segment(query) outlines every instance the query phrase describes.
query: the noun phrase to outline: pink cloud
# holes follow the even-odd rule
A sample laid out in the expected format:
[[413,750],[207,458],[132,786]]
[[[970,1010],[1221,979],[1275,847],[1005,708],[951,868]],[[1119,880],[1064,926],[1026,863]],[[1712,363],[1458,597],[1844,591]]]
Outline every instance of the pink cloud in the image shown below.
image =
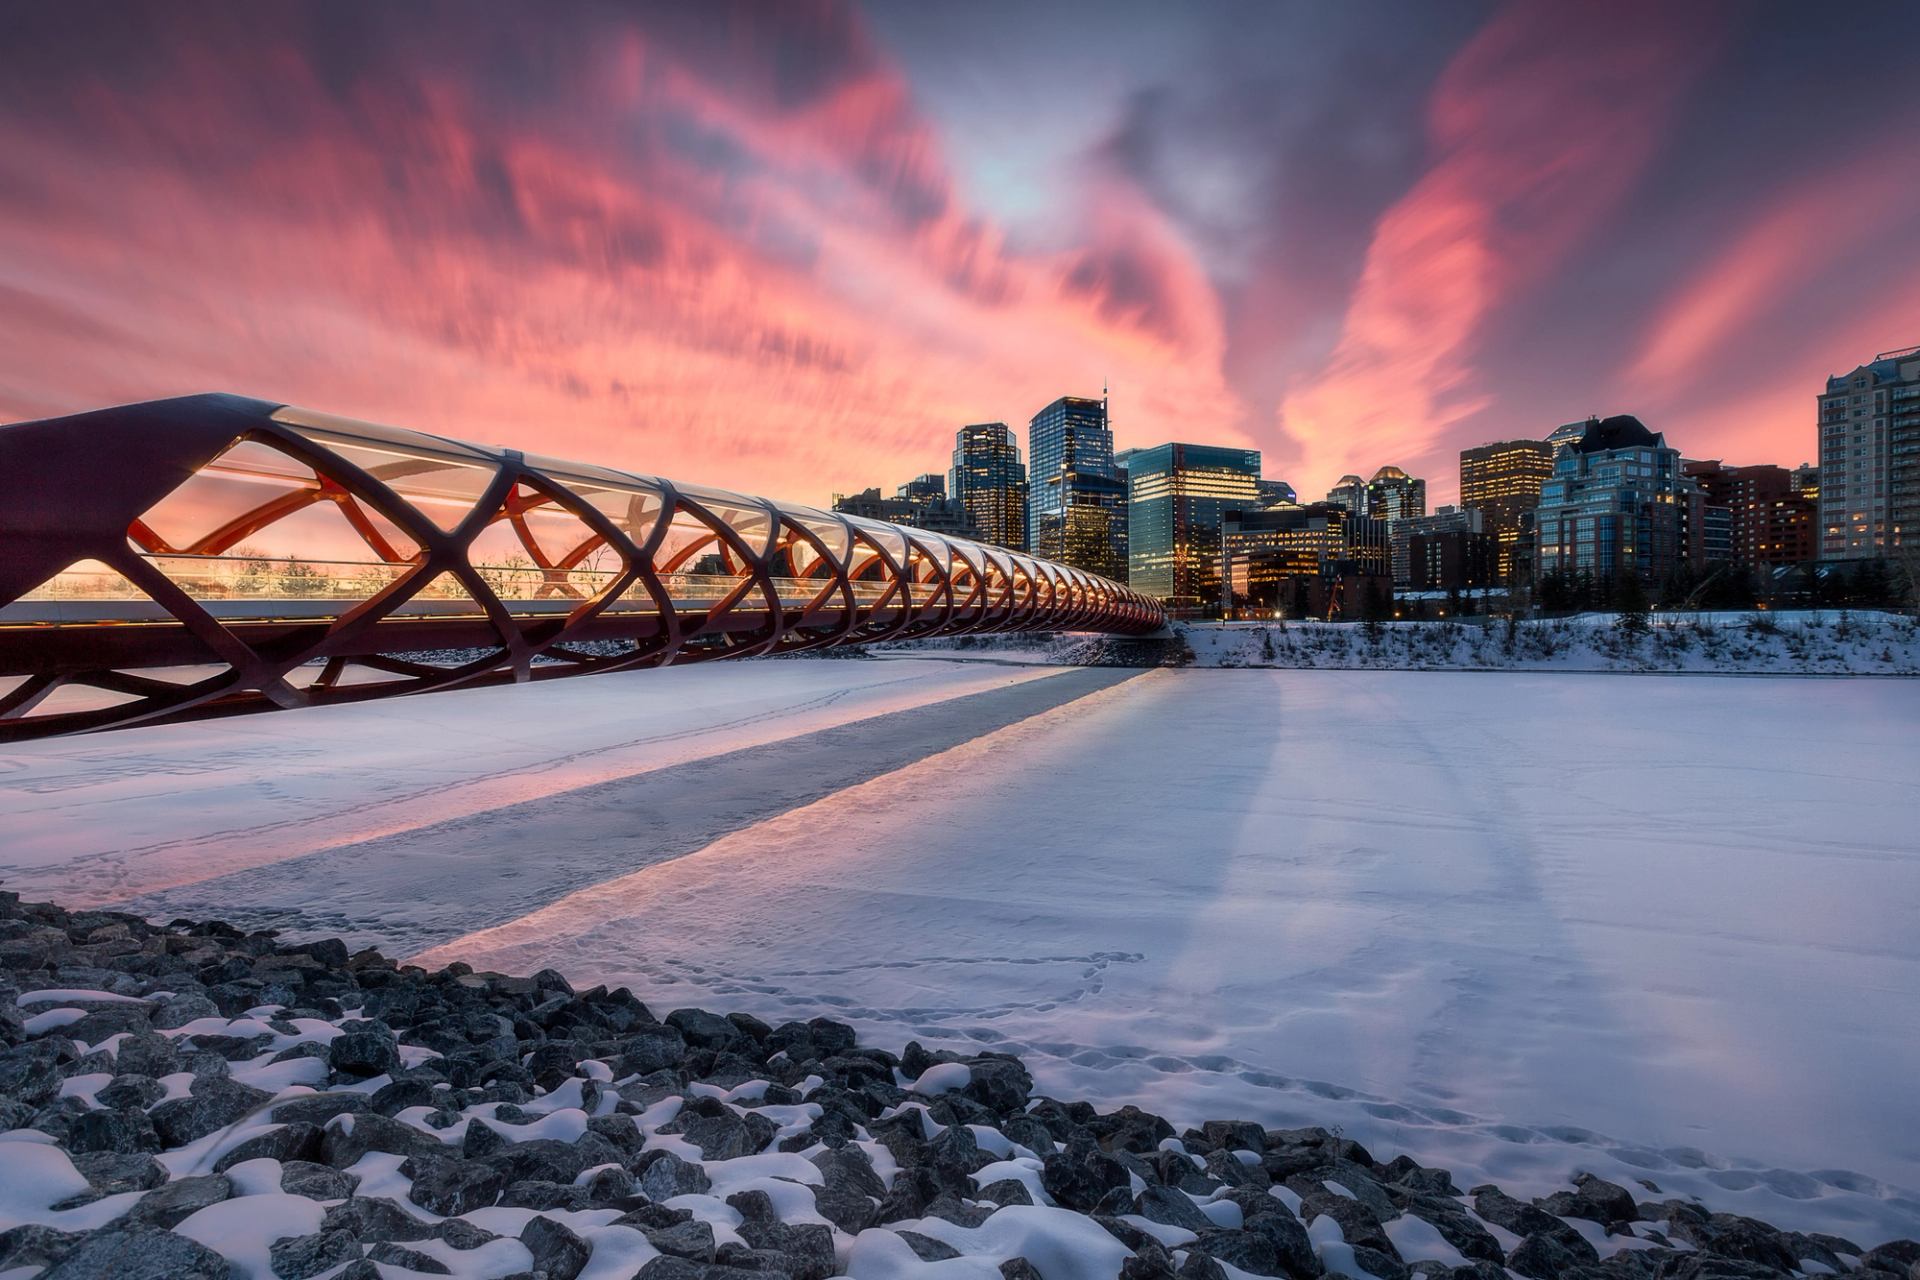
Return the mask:
[[1519,4],[1500,13],[1449,63],[1427,107],[1431,164],[1414,186],[1379,218],[1333,354],[1323,369],[1288,392],[1279,422],[1304,450],[1303,487],[1316,491],[1340,473],[1387,463],[1430,464],[1437,476],[1452,469],[1438,450],[1449,428],[1488,404],[1494,392],[1476,362],[1478,340],[1489,317],[1524,294],[1621,204],[1653,153],[1681,90],[1706,53],[1695,33],[1628,23],[1605,11]]
[[814,41],[820,73],[798,86],[783,72],[779,42],[743,23],[691,33],[633,22],[608,40],[542,44],[542,79],[505,108],[462,71],[427,62],[412,81],[330,75],[289,35],[261,46],[240,74],[218,44],[180,36],[163,54],[170,90],[155,94],[106,70],[71,85],[58,114],[0,128],[0,344],[16,356],[0,383],[0,419],[191,391],[225,389],[466,437],[809,500],[943,466],[957,425],[996,416],[1018,422],[1057,394],[1090,391],[1107,372],[1131,372],[1134,440],[1183,434],[1194,420],[1231,421],[1238,407],[1219,376],[1220,330],[1205,283],[1176,237],[1140,211],[1093,224],[1089,251],[1135,270],[1145,302],[1128,306],[1110,276],[1079,288],[1070,259],[1009,251],[998,229],[970,215],[904,85],[841,6],[783,9],[784,39]]
[[1654,321],[1636,359],[1620,376],[1630,395],[1666,393],[1700,378],[1703,360],[1737,340],[1782,327],[1797,300],[1842,261],[1895,226],[1920,214],[1920,187],[1909,170],[1888,160],[1899,148],[1883,143],[1868,147],[1831,171],[1803,176],[1748,223],[1726,247],[1674,290]]

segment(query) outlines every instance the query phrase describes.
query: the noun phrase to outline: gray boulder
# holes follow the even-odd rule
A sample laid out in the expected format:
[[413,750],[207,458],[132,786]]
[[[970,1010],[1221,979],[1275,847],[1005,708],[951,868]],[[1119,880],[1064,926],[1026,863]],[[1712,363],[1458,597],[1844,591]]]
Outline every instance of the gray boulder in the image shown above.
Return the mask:
[[699,1166],[686,1161],[667,1151],[654,1159],[639,1175],[638,1182],[641,1193],[655,1201],[663,1201],[679,1195],[704,1193],[711,1189],[711,1180]]
[[318,1200],[343,1200],[352,1196],[360,1181],[358,1176],[323,1164],[300,1160],[289,1160],[282,1164],[280,1184],[282,1192]]
[[546,1274],[550,1280],[575,1280],[591,1256],[591,1247],[577,1234],[561,1223],[551,1218],[541,1216],[529,1220],[521,1232],[519,1239],[532,1255],[535,1270]]
[[160,1005],[150,1018],[154,1027],[161,1030],[177,1029],[199,1019],[220,1016],[220,1009],[210,998],[196,994],[180,994]]
[[205,1078],[194,1081],[189,1096],[159,1103],[148,1114],[161,1139],[169,1149],[182,1146],[229,1126],[261,1109],[272,1097],[265,1091],[224,1078]]
[[1148,1186],[1136,1197],[1134,1210],[1151,1221],[1196,1232],[1213,1231],[1218,1225],[1206,1216],[1185,1193],[1162,1186]]
[[451,1274],[451,1268],[429,1255],[389,1241],[376,1244],[367,1251],[367,1261],[409,1270],[425,1274],[442,1275]]
[[41,1275],[41,1280],[229,1280],[231,1266],[224,1257],[189,1238],[149,1226],[117,1224],[87,1235],[73,1252]]
[[67,1130],[66,1145],[72,1152],[106,1152],[130,1154],[162,1150],[161,1140],[146,1112],[133,1108],[96,1110],[76,1117]]
[[348,1032],[333,1039],[328,1047],[328,1063],[331,1069],[345,1076],[360,1078],[393,1073],[401,1068],[401,1060],[391,1032],[379,1024],[360,1023],[362,1029]]
[[224,1201],[231,1197],[233,1189],[229,1180],[220,1174],[177,1179],[149,1192],[133,1205],[127,1216],[135,1222],[169,1228],[205,1207]]
[[360,1258],[360,1247],[351,1234],[343,1230],[334,1230],[282,1238],[271,1245],[269,1255],[271,1269],[279,1280],[303,1280]]
[[417,1161],[408,1197],[412,1202],[441,1216],[454,1216],[493,1205],[507,1185],[507,1179],[499,1169],[484,1162],[445,1158]]
[[103,1195],[135,1190],[150,1190],[168,1182],[168,1172],[152,1155],[144,1153],[93,1152],[73,1154],[72,1159],[77,1170],[86,1178],[94,1191]]
[[711,1225],[703,1221],[692,1220],[665,1227],[643,1228],[644,1233],[652,1246],[662,1254],[708,1264],[714,1260],[716,1252],[715,1236]]

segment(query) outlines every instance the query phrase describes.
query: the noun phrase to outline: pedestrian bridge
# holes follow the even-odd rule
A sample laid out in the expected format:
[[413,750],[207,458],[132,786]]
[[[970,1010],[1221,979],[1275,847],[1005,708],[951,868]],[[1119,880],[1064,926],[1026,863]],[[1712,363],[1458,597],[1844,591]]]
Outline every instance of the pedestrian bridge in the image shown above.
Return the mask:
[[1165,626],[1160,606],[1123,585],[1066,566],[965,539],[606,468],[467,443],[230,395],[199,395],[0,427],[0,741],[126,725],[888,640],[988,632],[1078,630],[1142,636]]

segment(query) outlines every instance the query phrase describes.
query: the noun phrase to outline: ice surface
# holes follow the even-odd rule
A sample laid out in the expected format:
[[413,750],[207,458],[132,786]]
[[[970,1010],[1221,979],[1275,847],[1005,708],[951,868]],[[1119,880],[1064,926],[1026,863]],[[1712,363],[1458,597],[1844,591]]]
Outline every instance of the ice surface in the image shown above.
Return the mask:
[[887,663],[850,661],[704,665],[485,690],[465,690],[312,711],[141,729],[133,733],[61,739],[0,748],[0,814],[6,825],[0,848],[0,882],[28,896],[57,894],[67,907],[98,904],[218,874],[450,821],[473,821],[512,805],[872,717],[1044,677],[1048,672],[936,662]]
[[[1308,671],[1156,671],[1019,719],[730,832],[687,855],[611,877],[422,957],[630,985],[654,1007],[740,1008],[773,1020],[827,1013],[876,1041],[1017,1051],[1052,1095],[1148,1105],[1182,1124],[1231,1115],[1279,1125],[1338,1124],[1384,1158],[1398,1152],[1527,1194],[1559,1189],[1577,1168],[1794,1227],[1871,1239],[1919,1235],[1920,1041],[1920,777],[1913,768],[1920,686],[1907,681]],[[477,870],[528,860],[527,807],[702,752],[791,739],[912,705],[933,730],[948,699],[1024,679],[1044,687],[1050,670],[899,660],[696,668],[36,744],[0,756],[0,803],[34,889],[62,898],[195,879],[235,910],[319,907],[341,888],[334,863],[300,856],[406,824],[459,822],[456,854]],[[355,890],[404,911],[416,886],[404,854],[359,869]],[[285,860],[269,901],[247,901],[233,867]],[[183,852],[211,834],[212,862],[196,868]],[[724,704],[743,727],[702,734]],[[328,777],[326,756],[350,743],[345,774]]]

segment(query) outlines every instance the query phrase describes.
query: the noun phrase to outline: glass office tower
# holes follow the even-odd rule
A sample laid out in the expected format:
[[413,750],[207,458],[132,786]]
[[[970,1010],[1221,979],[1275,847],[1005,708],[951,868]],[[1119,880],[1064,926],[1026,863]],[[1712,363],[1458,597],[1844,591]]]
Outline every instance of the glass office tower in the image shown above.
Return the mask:
[[1220,595],[1221,533],[1224,513],[1257,508],[1261,456],[1259,451],[1173,442],[1156,447],[1133,451],[1128,470],[1129,581],[1135,590],[1177,609],[1210,606]]
[[1118,478],[1104,400],[1064,396],[1042,409],[1029,423],[1028,545],[1031,551],[1108,576],[1124,577],[1127,563],[1127,486]]
[[1028,476],[1012,431],[1002,422],[965,425],[957,431],[949,479],[950,497],[969,513],[983,541],[1022,551],[1028,549],[1027,522]]

